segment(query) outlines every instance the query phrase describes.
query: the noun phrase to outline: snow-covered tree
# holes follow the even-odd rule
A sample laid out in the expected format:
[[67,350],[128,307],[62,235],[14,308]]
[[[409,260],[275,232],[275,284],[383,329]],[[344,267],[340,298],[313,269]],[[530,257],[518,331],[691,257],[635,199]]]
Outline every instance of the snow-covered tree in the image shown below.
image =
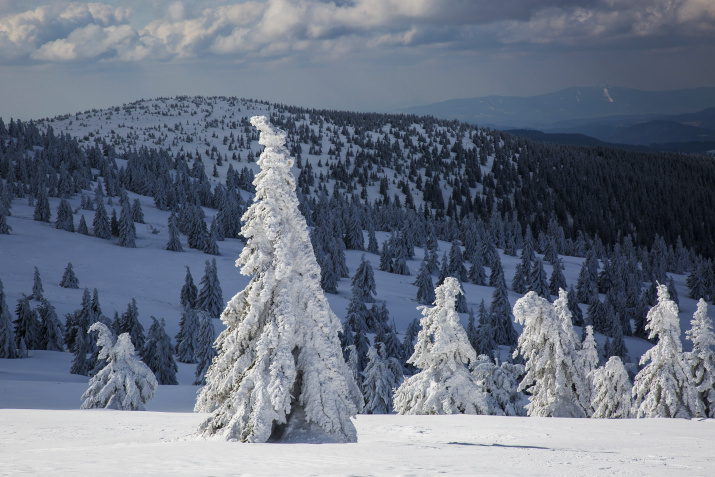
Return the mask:
[[593,385],[591,405],[593,411],[592,418],[627,418],[631,417],[632,397],[631,399],[632,386],[627,372],[621,360],[618,356],[612,356],[604,366],[593,371],[592,378]]
[[69,262],[65,269],[63,275],[59,284],[60,287],[78,289],[79,287],[79,282],[74,272],[73,267],[73,263]]
[[158,320],[152,316],[152,324],[149,329],[146,341],[140,352],[141,359],[146,363],[153,373],[159,384],[164,385],[178,385],[176,375],[178,368],[173,356],[173,348],[170,338],[165,330],[165,323],[164,319]]
[[[593,396],[593,372],[597,369],[600,362],[600,357],[597,343],[595,340],[592,325],[587,325],[584,330],[585,337],[583,339],[579,353],[584,376],[588,385],[589,393],[589,403]],[[588,407],[587,414],[592,413],[592,408]]]
[[466,368],[467,363],[476,361],[476,353],[472,347],[455,311],[456,295],[461,292],[459,282],[455,277],[447,277],[442,285],[435,290],[435,306],[431,308],[424,306],[418,307],[422,312],[421,326],[414,352],[408,361],[421,371],[406,379],[394,393],[394,409],[401,414],[488,414],[486,398],[481,386]]
[[136,230],[128,198],[125,191],[120,200],[121,206],[121,210],[119,222],[119,245],[125,247],[132,248],[136,248]]
[[179,325],[179,331],[176,336],[176,349],[177,361],[185,363],[196,363],[196,352],[198,348],[198,337],[200,325],[198,311],[188,307],[183,310]]
[[215,336],[215,329],[213,325],[212,319],[206,312],[200,311],[197,314],[199,325],[197,332],[196,348],[194,353],[196,365],[194,385],[206,385],[206,373],[211,365],[213,360],[216,355],[216,351],[214,347]]
[[166,250],[177,252],[183,252],[183,247],[181,243],[178,227],[176,223],[176,217],[173,212],[168,219],[169,235],[169,240],[166,246]]
[[42,300],[43,296],[44,290],[42,283],[41,276],[38,268],[34,266],[33,284],[32,293],[30,298],[37,300]]
[[361,261],[351,282],[353,295],[359,295],[364,303],[372,303],[375,301],[376,287],[373,270],[370,261],[366,260],[363,254]]
[[256,190],[255,200],[244,215],[245,224],[240,232],[248,240],[237,261],[242,273],[253,276],[247,287],[230,300],[221,316],[226,328],[218,337],[215,344],[218,354],[206,374],[206,385],[199,395],[195,410],[213,413],[200,427],[202,435],[217,435],[246,442],[265,442],[271,438],[278,440],[299,439],[300,432],[319,433],[324,441],[355,442],[357,434],[351,419],[362,407],[362,395],[343,357],[338,336],[340,321],[331,310],[320,286],[320,272],[295,192],[295,181],[290,172],[293,163],[285,146],[285,133],[272,127],[265,117],[253,117],[250,122],[261,131],[259,143],[265,146],[258,163],[262,169],[253,182]]
[[94,236],[103,239],[107,239],[111,238],[110,220],[103,202],[100,197],[100,199],[96,201],[96,207],[92,225],[93,225],[93,232]]
[[115,342],[112,332],[103,323],[97,322],[92,325],[89,331],[95,331],[99,334],[97,344],[100,348],[99,358],[106,361],[106,366],[90,379],[88,388],[82,396],[83,401],[81,409],[103,408],[119,410],[144,410],[144,404],[153,397],[158,386],[157,380],[147,365],[134,356],[134,347],[128,334],[121,334]]
[[180,297],[180,301],[181,305],[185,308],[195,308],[198,295],[198,289],[195,285],[191,273],[190,268],[186,266],[185,282],[181,290]]
[[519,386],[519,379],[524,373],[524,365],[508,363],[502,363],[499,367],[485,355],[480,355],[477,360],[472,373],[474,377],[482,386],[485,392],[490,415],[509,416],[525,416],[528,400],[524,393],[518,390]]
[[123,333],[129,333],[132,342],[136,347],[140,349],[144,346],[145,340],[144,328],[139,321],[139,315],[136,301],[133,297],[128,305],[127,309],[121,316],[119,320],[115,324],[116,332],[117,336]]
[[394,389],[398,387],[402,378],[401,365],[396,362],[395,358],[389,358],[386,354],[384,343],[378,343],[378,349],[371,346],[368,351],[367,356],[368,361],[364,371],[363,370],[362,388],[365,401],[364,413],[369,414],[386,414],[392,411],[392,405]]
[[516,346],[518,337],[513,325],[513,318],[504,276],[500,261],[496,260],[493,265],[496,270],[495,279],[495,289],[493,293],[490,309],[492,319],[491,320],[494,330],[494,338],[497,344],[511,346]]
[[23,357],[19,355],[17,345],[15,341],[14,327],[12,321],[12,317],[7,304],[2,281],[0,279],[0,358],[9,359],[14,359]]
[[530,291],[534,291],[540,296],[550,301],[550,295],[548,283],[541,259],[537,257],[533,261],[531,269],[529,273],[529,282],[528,287]]
[[33,216],[34,221],[50,222],[51,214],[50,206],[47,192],[47,188],[44,184],[40,184],[39,191],[35,205]]
[[47,299],[43,298],[40,305],[37,310],[40,320],[40,331],[39,335],[41,339],[40,348],[51,351],[64,351],[64,332],[62,324],[57,315],[55,308]]
[[84,215],[81,215],[80,218],[79,224],[77,228],[77,233],[88,236],[89,234],[89,230]]
[[70,232],[75,232],[75,229],[73,219],[73,212],[71,207],[67,200],[62,199],[58,207],[57,213],[57,217],[55,227],[59,230],[64,230]]
[[[558,296],[560,288],[566,289],[567,286],[565,277],[563,273],[564,268],[563,263],[560,258],[557,257],[553,263],[553,270],[549,282],[549,292],[551,295]],[[570,303],[572,298],[569,295]]]
[[715,418],[715,334],[713,330],[712,320],[707,315],[707,303],[701,298],[697,305],[697,309],[691,322],[691,329],[686,332],[687,338],[693,342],[693,350],[686,355],[694,378],[693,382],[704,407],[705,416],[709,418]]
[[200,282],[201,287],[196,300],[196,308],[207,312],[211,317],[219,317],[222,309],[225,304],[223,300],[222,290],[219,281],[217,272],[216,259],[212,259],[211,263],[207,260],[205,264],[205,273]]
[[429,305],[433,303],[435,298],[434,290],[434,286],[432,281],[432,277],[426,264],[426,261],[423,261],[418,272],[416,279],[413,285],[417,286],[417,301],[422,304]]
[[520,391],[525,390],[531,394],[527,408],[529,416],[554,417],[586,417],[588,387],[583,378],[580,360],[575,350],[575,333],[564,326],[566,318],[571,328],[570,313],[566,314],[567,307],[565,291],[553,305],[532,291],[517,301],[514,307],[514,314],[516,321],[524,326],[514,356],[521,355],[525,361],[526,374],[519,387]]
[[21,343],[25,345],[27,350],[37,349],[37,344],[39,340],[40,326],[38,315],[35,310],[31,307],[30,298],[23,294],[19,300],[16,309],[16,318],[14,322],[14,332],[15,342],[19,350]]
[[683,356],[677,305],[670,299],[666,285],[657,285],[658,303],[648,312],[646,328],[649,332],[649,339],[657,339],[656,345],[644,353],[640,361],[642,368],[635,378],[632,394],[634,400],[632,414],[639,417],[691,418],[703,414],[702,404],[698,398],[691,371]]

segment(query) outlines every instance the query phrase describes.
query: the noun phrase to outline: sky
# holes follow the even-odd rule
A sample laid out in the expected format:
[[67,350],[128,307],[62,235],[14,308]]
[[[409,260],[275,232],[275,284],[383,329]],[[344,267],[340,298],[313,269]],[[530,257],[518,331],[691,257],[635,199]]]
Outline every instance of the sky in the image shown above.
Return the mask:
[[123,104],[134,100],[181,95],[219,95],[251,98],[309,107],[384,112],[456,98],[496,95],[530,96],[573,86],[607,85],[654,90],[715,86],[715,0],[223,0],[100,0],[96,2],[49,0],[0,0],[0,118],[34,119]]

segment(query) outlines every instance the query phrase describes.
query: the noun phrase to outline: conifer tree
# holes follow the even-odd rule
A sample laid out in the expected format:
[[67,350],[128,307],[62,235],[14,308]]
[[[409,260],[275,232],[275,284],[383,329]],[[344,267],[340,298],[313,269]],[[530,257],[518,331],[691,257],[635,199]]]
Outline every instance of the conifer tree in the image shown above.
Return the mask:
[[12,231],[12,227],[10,227],[7,223],[7,221],[6,217],[7,213],[6,210],[2,204],[0,204],[0,234],[8,234]]
[[40,221],[49,223],[51,218],[51,213],[47,190],[44,184],[40,184],[39,189],[39,194],[36,201],[33,216],[34,221]]
[[18,351],[18,347],[15,341],[14,327],[12,321],[12,317],[7,304],[2,281],[0,279],[0,358],[9,359],[14,359],[22,357]]
[[572,314],[573,324],[575,326],[583,326],[584,324],[583,313],[579,305],[579,300],[577,299],[577,295],[572,285],[571,285],[568,293],[568,297],[569,308]]
[[95,214],[93,220],[93,233],[95,237],[103,239],[109,239],[112,235],[109,218],[105,207],[101,199],[96,201]]
[[199,313],[195,310],[186,306],[182,313],[179,325],[179,331],[176,337],[176,349],[177,361],[185,363],[196,363],[196,354],[198,346],[199,320]]
[[322,439],[338,442],[355,442],[358,436],[351,419],[362,407],[362,396],[344,359],[338,337],[340,322],[331,310],[319,284],[320,272],[309,238],[306,222],[299,210],[294,180],[290,172],[292,161],[285,146],[285,133],[272,127],[265,117],[253,117],[250,122],[261,131],[260,143],[266,147],[258,160],[261,171],[255,178],[256,199],[244,215],[245,224],[240,233],[248,240],[237,262],[244,274],[253,276],[246,288],[231,299],[222,315],[226,328],[214,343],[218,353],[206,374],[206,385],[199,395],[195,410],[213,413],[200,427],[201,433],[249,442],[266,442],[270,437],[277,440],[299,439],[294,433],[306,427],[323,435]]
[[344,240],[345,248],[349,250],[365,250],[363,233],[360,226],[358,214],[354,213],[349,213],[345,220],[346,231],[343,240]]
[[40,305],[37,310],[40,320],[40,333],[41,341],[40,345],[41,349],[52,351],[64,351],[64,332],[62,324],[57,315],[55,307],[46,299],[43,298]]
[[517,301],[514,307],[514,314],[516,321],[524,326],[514,357],[521,355],[526,362],[526,374],[519,386],[519,390],[526,390],[530,395],[528,407],[528,416],[555,417],[585,417],[588,403],[584,401],[588,393],[587,384],[584,380],[576,347],[577,340],[573,331],[566,301],[566,293],[563,292],[553,306],[546,300],[532,291]]
[[550,296],[548,284],[546,276],[541,259],[537,257],[533,262],[529,275],[529,290],[538,293],[536,294],[550,301]]
[[82,409],[103,408],[121,410],[144,410],[144,404],[153,397],[158,386],[156,379],[148,366],[134,356],[134,348],[130,336],[126,333],[122,334],[115,340],[107,325],[97,322],[90,327],[90,331],[98,333],[97,345],[100,349],[99,359],[107,363],[97,374],[90,379],[88,388],[82,396]]
[[217,231],[217,227],[212,227],[211,231],[206,237],[202,251],[207,254],[214,255],[220,255],[219,250],[217,243],[218,238]]
[[482,260],[481,254],[475,253],[472,260],[472,265],[469,270],[468,275],[469,280],[476,285],[485,286],[487,282],[487,279]]
[[320,284],[324,292],[333,294],[337,294],[337,283],[339,279],[338,275],[335,270],[334,265],[329,255],[323,255],[320,260],[321,277]]
[[707,303],[701,298],[697,305],[697,309],[691,322],[691,329],[686,332],[687,338],[693,342],[693,350],[686,355],[694,378],[693,383],[696,388],[699,398],[703,404],[705,418],[715,418],[715,334],[713,330],[712,320],[707,315]]
[[[563,263],[560,258],[557,257],[552,263],[553,265],[553,270],[549,282],[549,294],[556,296],[559,294],[559,289],[563,289],[566,290],[567,286],[565,277],[563,273],[564,269]],[[575,294],[573,297],[569,295],[569,302],[571,305],[571,300],[575,299]],[[577,305],[577,302],[573,303]]]
[[362,255],[361,262],[357,269],[355,274],[352,279],[352,294],[360,297],[364,303],[372,303],[375,301],[376,287],[373,270],[370,262]]
[[658,303],[648,312],[646,328],[649,332],[649,339],[657,339],[656,345],[644,353],[640,361],[642,368],[635,377],[632,395],[634,400],[632,413],[637,417],[691,418],[703,414],[703,406],[698,398],[690,368],[684,360],[680,338],[680,330],[677,305],[669,299],[666,285],[659,285],[657,290],[658,294]]
[[64,230],[70,232],[75,232],[75,229],[73,219],[73,212],[71,207],[67,200],[62,199],[58,207],[57,213],[57,217],[56,221],[55,226],[58,230]]
[[473,308],[470,307],[468,313],[468,319],[467,326],[465,330],[467,334],[467,338],[477,354],[477,356],[485,353],[479,353],[479,350],[477,350],[477,327],[475,323],[475,317]]
[[528,291],[528,284],[526,274],[521,263],[517,263],[515,268],[515,272],[514,276],[512,280],[512,290],[516,293],[523,294]]
[[453,277],[447,277],[444,283],[435,290],[436,298],[434,308],[424,306],[418,307],[422,312],[421,327],[414,353],[408,361],[421,371],[406,379],[394,393],[394,408],[400,414],[487,414],[488,408],[485,395],[480,385],[467,370],[466,365],[476,360],[476,355],[468,340],[466,333],[459,321],[455,308],[456,295],[461,292],[458,280]]
[[524,364],[501,363],[499,367],[487,356],[482,355],[478,357],[472,373],[475,379],[482,384],[486,395],[488,407],[488,414],[503,416],[525,416],[528,401],[524,393],[518,390],[520,376],[524,375]]
[[89,231],[84,215],[81,215],[78,227],[77,228],[77,233],[88,236],[89,235]]
[[632,386],[627,372],[621,360],[618,356],[612,356],[607,362],[604,367],[596,369],[593,373],[593,388],[591,405],[593,409],[592,418],[627,418],[631,417],[632,398],[631,399]]
[[[119,222],[119,245],[128,248],[136,248],[136,230],[131,212],[131,208],[129,204],[129,200],[125,192],[121,198],[121,210]],[[141,348],[137,343],[133,343],[136,347]]]
[[180,300],[182,307],[187,308],[196,308],[196,303],[198,295],[198,289],[195,285],[190,271],[190,267],[186,266],[185,282],[181,289]]
[[152,324],[149,329],[145,343],[141,350],[140,354],[141,358],[153,373],[159,385],[178,385],[176,375],[178,368],[173,356],[173,348],[170,338],[165,330],[165,323],[164,319],[158,320],[152,316]]
[[[136,198],[133,203],[131,210],[132,220],[137,223],[143,224],[145,223],[144,218],[143,210],[142,209],[141,204],[138,198]],[[160,384],[164,384],[161,381]]]
[[464,264],[464,261],[459,240],[453,240],[449,251],[448,274],[459,279],[461,281],[466,281],[468,277],[467,269]]
[[139,320],[138,308],[135,300],[133,297],[127,307],[127,309],[121,316],[117,324],[117,335],[128,333],[133,344],[139,349],[143,348],[145,341],[144,329]]
[[205,272],[200,283],[201,287],[196,300],[196,308],[207,312],[211,316],[215,318],[219,317],[225,304],[217,272],[216,259],[212,259],[211,263],[207,260],[205,263]]
[[116,214],[116,209],[112,209],[112,213],[110,221],[110,231],[112,236],[119,237],[120,235],[120,228],[119,221]]
[[206,374],[216,354],[216,349],[214,348],[215,334],[215,329],[211,318],[206,312],[197,312],[199,324],[197,335],[196,348],[194,354],[197,365],[195,373],[194,385],[206,385]]
[[379,254],[379,250],[374,228],[370,222],[368,229],[368,239],[367,252],[373,254]]
[[598,367],[601,360],[599,353],[598,345],[595,340],[593,333],[593,327],[589,325],[584,327],[584,338],[581,344],[581,349],[579,352],[581,364],[583,371],[583,375],[588,386],[588,392],[589,396],[588,401],[589,405],[586,413],[590,416],[594,410],[590,404],[593,397],[594,388],[593,384],[593,373]]
[[445,253],[442,258],[441,265],[439,269],[438,279],[437,282],[437,286],[441,286],[449,275],[449,271],[447,254]]
[[418,302],[425,305],[429,305],[433,304],[435,298],[434,287],[431,274],[430,274],[425,260],[421,265],[415,281],[413,284],[418,288],[416,297]]
[[513,326],[513,316],[511,310],[511,306],[508,299],[508,294],[501,265],[499,261],[495,261],[494,272],[495,289],[492,296],[491,309],[492,324],[494,327],[494,337],[496,344],[505,345],[512,347],[516,345],[518,336]]
[[400,371],[399,376],[395,376],[393,372],[394,366],[390,367],[389,362],[390,358],[387,357],[383,343],[378,343],[379,350],[370,345],[367,355],[367,365],[362,373],[363,377],[362,384],[363,395],[365,400],[364,413],[369,414],[386,414],[392,411],[393,389],[400,385],[399,380],[402,376]]
[[24,342],[27,350],[37,349],[37,344],[39,340],[40,326],[39,319],[35,310],[31,306],[29,302],[30,298],[23,294],[19,300],[16,309],[16,313],[17,317],[14,322],[14,335],[17,348]]
[[494,351],[497,347],[494,337],[495,335],[495,331],[492,314],[487,310],[483,299],[481,301],[478,311],[479,317],[479,321],[477,328],[476,342],[474,348],[478,355],[485,355],[491,357]]
[[38,301],[43,299],[44,288],[43,287],[41,278],[39,270],[37,267],[34,267],[33,284],[32,293],[30,297],[32,299],[38,300]]
[[173,211],[168,220],[169,234],[169,240],[166,246],[166,250],[177,252],[184,252],[181,242],[178,227],[176,223],[176,217]]

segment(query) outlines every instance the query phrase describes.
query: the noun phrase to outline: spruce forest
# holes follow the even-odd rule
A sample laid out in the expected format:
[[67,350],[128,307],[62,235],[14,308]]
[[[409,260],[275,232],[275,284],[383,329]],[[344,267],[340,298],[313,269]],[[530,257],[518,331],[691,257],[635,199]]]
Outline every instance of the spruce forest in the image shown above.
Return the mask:
[[[196,401],[196,410],[205,414],[200,433],[251,442],[281,441],[313,442],[302,433],[337,427],[335,442],[356,442],[359,434],[348,417],[358,414],[481,414],[499,416],[626,418],[650,417],[715,418],[715,338],[707,304],[715,304],[715,162],[709,156],[546,144],[471,124],[421,116],[308,109],[241,98],[196,96],[143,100],[117,107],[37,120],[0,122],[0,363],[5,371],[35,360],[38,366],[62,366],[79,392],[75,408],[151,409],[152,398],[175,404]],[[13,407],[28,388],[13,383],[14,396],[0,407]],[[287,312],[267,294],[294,297]],[[314,327],[284,318],[308,312]],[[240,367],[245,386],[225,384]],[[328,330],[325,338],[313,338],[310,329]],[[263,115],[271,126],[250,118]],[[330,386],[318,378],[331,374]]]

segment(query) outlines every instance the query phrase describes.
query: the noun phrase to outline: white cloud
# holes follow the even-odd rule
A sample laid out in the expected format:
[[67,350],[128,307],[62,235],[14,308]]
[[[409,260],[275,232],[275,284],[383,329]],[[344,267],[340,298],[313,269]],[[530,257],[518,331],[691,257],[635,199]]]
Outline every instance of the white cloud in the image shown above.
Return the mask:
[[[521,45],[564,45],[577,48],[591,48],[595,45],[626,44],[651,39],[688,38],[692,41],[710,41],[715,30],[715,2],[711,0],[504,0],[373,0],[332,1],[320,0],[252,0],[222,5],[209,1],[205,9],[196,9],[203,2],[155,1],[149,11],[155,16],[138,25],[133,23],[137,18],[145,18],[147,13],[137,16],[129,9],[104,3],[56,2],[24,12],[0,14],[0,61],[78,61],[96,59],[128,61],[184,59],[223,56],[245,59],[295,54],[329,56],[332,50],[346,55],[353,51],[393,49],[431,44],[438,48],[481,49],[503,46],[515,48]],[[14,10],[18,2],[11,2]]]

